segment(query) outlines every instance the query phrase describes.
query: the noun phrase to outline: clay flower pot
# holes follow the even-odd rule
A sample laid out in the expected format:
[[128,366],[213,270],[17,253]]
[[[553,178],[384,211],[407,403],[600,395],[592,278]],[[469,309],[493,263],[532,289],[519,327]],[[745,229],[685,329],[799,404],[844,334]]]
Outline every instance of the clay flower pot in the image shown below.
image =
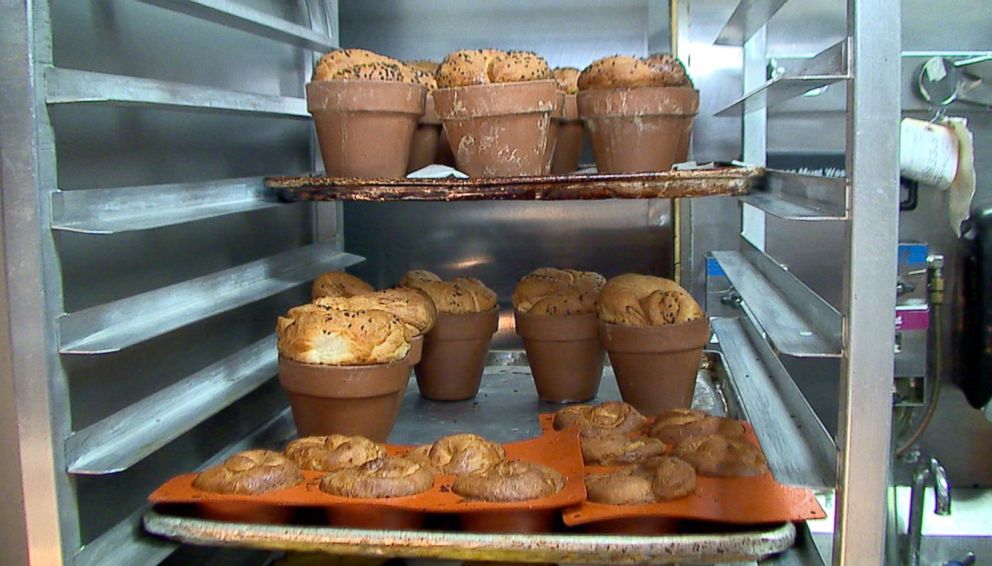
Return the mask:
[[313,81],[306,86],[308,110],[313,115],[324,166],[328,176],[369,177],[400,177],[406,174],[413,134],[419,118],[424,113],[426,86],[384,81],[352,80]]
[[279,356],[279,382],[289,397],[294,420],[300,437],[335,434],[360,435],[382,443],[394,426],[401,395],[409,378],[410,364],[406,358],[389,364],[345,366],[333,366],[301,363]]
[[498,306],[490,310],[478,313],[453,314],[439,313],[433,328],[425,337],[422,358],[414,370],[421,396],[429,399],[447,401],[471,399],[478,393],[492,336],[497,331],[499,315]]
[[663,171],[686,158],[693,120],[698,110],[699,92],[689,87],[641,87],[625,89],[582,90],[577,96],[578,111],[588,130],[598,171],[604,173]]
[[422,357],[424,340],[424,334],[418,334],[411,339],[410,344],[410,349],[407,356],[407,360],[411,367],[412,367],[419,363]]
[[581,154],[583,137],[585,132],[584,125],[579,118],[576,95],[565,95],[564,105],[562,115],[559,121],[557,131],[557,140],[551,167],[551,174],[567,174],[577,170]]
[[407,171],[412,172],[434,163],[442,130],[442,125],[436,114],[433,96],[427,96],[425,102],[425,110],[418,122],[412,140]]
[[491,84],[439,89],[433,93],[437,113],[443,123],[458,169],[471,176],[493,177],[548,174],[550,165],[546,158],[551,118],[557,98],[554,80]]
[[690,408],[703,349],[709,338],[708,320],[704,317],[690,322],[661,326],[638,327],[599,323],[599,333],[600,339],[610,358],[623,400],[632,405],[645,415],[655,415],[671,409]]
[[522,337],[539,398],[544,401],[559,403],[588,401],[597,395],[603,371],[604,351],[599,342],[597,317],[596,313],[558,316],[530,315],[515,310],[516,333]]

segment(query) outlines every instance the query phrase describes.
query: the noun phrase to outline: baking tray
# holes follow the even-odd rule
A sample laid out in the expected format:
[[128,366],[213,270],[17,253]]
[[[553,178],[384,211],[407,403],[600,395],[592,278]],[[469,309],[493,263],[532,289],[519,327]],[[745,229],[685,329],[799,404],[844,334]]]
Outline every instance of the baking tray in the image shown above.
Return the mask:
[[[650,563],[655,564],[751,561],[784,551],[793,545],[797,533],[792,523],[783,523],[745,531],[736,529],[713,533],[645,536],[553,533],[520,535],[425,531],[362,530],[311,526],[283,526],[219,522],[168,514],[155,508],[144,515],[145,529],[154,534],[190,544],[248,547],[273,550],[314,551],[336,554],[393,557],[568,563]],[[472,432],[502,443],[540,436],[539,413],[556,411],[561,406],[538,401],[524,353],[516,351],[491,352],[480,392],[475,400],[456,402],[438,402],[421,399],[413,381],[408,389],[397,425],[388,441],[397,444],[421,444],[454,432]],[[737,418],[735,396],[719,352],[705,351],[698,375],[693,407],[718,415]],[[597,402],[621,398],[610,366],[606,366]]]
[[584,174],[460,179],[452,178],[373,178],[294,176],[278,176],[265,178],[265,186],[278,192],[279,198],[287,202],[304,201],[369,201],[374,202],[409,201],[522,200],[583,200],[673,198],[748,194],[753,185],[763,179],[764,169],[758,167],[722,166],[708,169],[674,170],[662,172],[615,174]]

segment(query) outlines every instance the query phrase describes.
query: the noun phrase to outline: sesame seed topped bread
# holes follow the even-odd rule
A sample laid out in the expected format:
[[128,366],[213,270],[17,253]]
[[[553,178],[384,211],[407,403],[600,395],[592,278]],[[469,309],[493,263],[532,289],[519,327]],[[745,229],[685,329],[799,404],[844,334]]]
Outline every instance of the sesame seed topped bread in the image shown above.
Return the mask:
[[433,302],[425,293],[413,288],[397,288],[368,293],[351,297],[323,297],[314,300],[314,304],[322,307],[343,310],[382,310],[397,316],[408,328],[408,335],[411,337],[427,333],[433,326],[436,318],[437,312]]
[[349,297],[373,292],[375,289],[371,285],[359,278],[344,272],[327,272],[317,277],[312,284],[311,296],[313,300],[322,297]]
[[362,49],[338,49],[323,55],[316,65],[312,79],[314,81],[341,80],[362,80],[400,82],[421,85],[431,89],[436,87],[431,73],[411,66],[390,57]]
[[546,61],[536,53],[524,51],[504,51],[493,49],[478,49],[476,50],[460,50],[448,54],[435,73],[438,88],[449,88],[487,84],[521,82],[552,79],[553,75]]
[[280,354],[289,359],[303,363],[329,365],[365,365],[390,363],[404,358],[411,347],[406,326],[396,315],[380,310],[341,310],[326,308],[311,303],[295,307],[277,321],[277,345]]
[[412,82],[412,73],[407,72],[397,64],[381,62],[373,62],[369,63],[364,63],[342,68],[332,75],[329,80],[345,79],[356,80],[391,81],[396,82]]
[[705,313],[691,295],[675,282],[665,278],[636,274],[625,274],[608,280],[600,293],[597,307],[600,320],[607,323],[631,326],[657,326],[687,322],[704,317]]
[[410,60],[404,62],[411,67],[428,73],[432,75],[436,72],[441,63],[431,60]]
[[496,293],[483,284],[480,280],[472,277],[457,277],[450,281],[443,281],[433,273],[421,270],[416,270],[407,273],[400,281],[400,286],[417,289],[427,294],[434,303],[439,313],[454,314],[477,313],[487,311],[495,307],[497,303]]
[[369,63],[383,63],[397,65],[399,61],[371,51],[360,49],[336,49],[325,54],[319,59],[315,67],[312,80],[316,81],[331,80],[340,71],[346,68]]
[[583,70],[576,81],[579,90],[649,87],[682,86],[691,85],[682,63],[670,54],[656,54],[644,59],[623,55],[614,55],[596,60]]
[[524,276],[517,284],[512,299],[514,307],[518,312],[549,315],[556,314],[560,315],[594,313],[599,292],[606,279],[597,273],[568,269],[540,268]]
[[567,94],[575,94],[579,91],[577,82],[580,74],[580,70],[573,67],[558,67],[553,70],[554,79],[556,80],[558,90],[565,92]]

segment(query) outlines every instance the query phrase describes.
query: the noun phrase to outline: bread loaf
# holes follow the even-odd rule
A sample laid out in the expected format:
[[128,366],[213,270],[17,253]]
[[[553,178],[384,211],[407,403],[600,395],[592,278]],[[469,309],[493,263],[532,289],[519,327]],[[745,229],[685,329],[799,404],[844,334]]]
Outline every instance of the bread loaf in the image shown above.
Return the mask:
[[609,280],[600,293],[597,307],[600,320],[610,324],[619,324],[631,326],[651,326],[682,323],[703,317],[705,314],[690,294],[675,282],[665,278],[635,274],[625,274]]
[[432,75],[436,72],[441,63],[431,60],[411,60],[409,61],[405,61],[406,65]]
[[514,307],[518,312],[543,315],[562,315],[594,313],[599,291],[606,280],[597,273],[580,271],[569,269],[540,268],[524,276],[517,284],[512,299]]
[[277,321],[277,344],[280,355],[301,363],[332,365],[362,365],[390,363],[404,358],[410,348],[407,328],[396,316],[381,310],[338,310],[307,304],[292,309]]
[[523,51],[505,51],[493,49],[480,49],[476,50],[461,50],[448,54],[437,69],[435,76],[438,88],[450,88],[486,84],[519,82],[552,79],[553,75],[546,61],[536,53]]
[[623,55],[616,55],[603,58],[593,62],[581,72],[577,80],[577,86],[579,90],[648,87],[683,86],[691,84],[680,61],[669,54],[656,54],[644,59]]
[[397,65],[399,61],[371,51],[360,49],[337,49],[323,55],[316,64],[312,78],[313,81],[331,80],[340,71],[346,68],[368,63],[383,63]]
[[580,74],[580,70],[573,67],[558,67],[553,70],[554,79],[556,80],[558,90],[565,92],[567,94],[575,94],[579,91],[577,82]]
[[454,314],[475,313],[487,311],[497,306],[497,294],[477,279],[470,277],[458,277],[449,282],[443,281],[436,275],[430,272],[421,270],[417,270],[406,273],[400,282],[401,286],[417,289],[428,295],[436,307],[439,313]]
[[359,278],[344,272],[327,272],[317,277],[312,284],[311,295],[312,299],[316,299],[322,297],[349,297],[373,292],[375,289],[369,284]]
[[430,89],[437,88],[431,73],[411,66],[392,58],[362,49],[337,49],[326,54],[316,63],[312,81],[335,80],[365,80],[403,82],[413,84],[420,84]]
[[279,453],[266,450],[248,450],[231,456],[221,464],[203,471],[193,481],[193,487],[200,490],[215,493],[244,494],[259,494],[290,487],[301,483],[304,479],[297,465]]
[[425,334],[433,327],[437,315],[437,311],[432,300],[424,293],[412,288],[395,288],[349,297],[323,297],[314,300],[314,304],[322,307],[343,310],[381,310],[392,314],[399,318],[407,327],[409,337]]

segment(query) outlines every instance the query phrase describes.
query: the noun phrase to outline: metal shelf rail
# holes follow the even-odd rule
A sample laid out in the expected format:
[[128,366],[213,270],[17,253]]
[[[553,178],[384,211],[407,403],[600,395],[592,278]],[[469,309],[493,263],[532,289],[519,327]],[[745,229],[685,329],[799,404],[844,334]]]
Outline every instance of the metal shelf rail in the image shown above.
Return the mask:
[[[797,74],[766,80],[766,25],[784,1],[742,0],[716,43],[744,45],[744,96],[716,115],[743,117],[744,162],[756,166],[765,165],[767,109],[817,87],[844,80],[847,87],[847,179],[834,179],[770,172],[764,187],[742,198],[741,251],[712,252],[742,299],[742,319],[714,320],[713,327],[738,388],[760,402],[744,400],[749,418],[762,420],[786,407],[791,419],[781,419],[773,439],[766,429],[761,440],[775,450],[793,450],[796,467],[776,470],[790,477],[835,480],[836,500],[832,560],[834,564],[882,563],[885,559],[886,493],[890,447],[898,206],[898,146],[900,59],[900,3],[896,0],[847,2],[847,38],[814,57]],[[843,313],[839,313],[764,252],[764,217],[766,213],[790,221],[843,221],[846,231]],[[839,430],[834,443],[824,438],[823,428],[777,356],[782,355],[841,357]],[[836,476],[828,471],[836,455]]]
[[[11,356],[0,356],[0,383],[4,423],[0,429],[0,443],[14,451],[0,466],[4,478],[19,477],[3,495],[24,519],[17,524],[0,524],[0,542],[10,563],[79,564],[156,564],[177,548],[177,544],[143,534],[140,523],[144,505],[84,545],[74,476],[110,474],[127,470],[268,382],[276,373],[274,338],[269,336],[196,371],[81,430],[73,430],[69,382],[62,356],[113,352],[301,285],[323,270],[342,269],[363,259],[339,252],[333,241],[314,244],[77,312],[64,313],[60,259],[55,231],[102,235],[165,227],[274,207],[258,177],[169,184],[58,191],[57,144],[48,108],[59,105],[106,105],[298,119],[308,118],[304,99],[57,67],[53,63],[53,31],[49,0],[0,4],[0,53],[12,55],[0,57],[0,109],[3,198],[0,244],[6,269],[0,279],[0,313],[12,322],[3,347]],[[314,51],[336,47],[334,4],[320,0],[300,0],[311,25],[299,25],[229,0],[149,0],[145,3],[302,49],[301,71],[308,74]],[[274,417],[259,415],[260,428],[219,452],[200,467],[215,464],[238,450],[284,441],[294,429],[287,408]],[[141,323],[128,319],[136,312],[159,314]]]

